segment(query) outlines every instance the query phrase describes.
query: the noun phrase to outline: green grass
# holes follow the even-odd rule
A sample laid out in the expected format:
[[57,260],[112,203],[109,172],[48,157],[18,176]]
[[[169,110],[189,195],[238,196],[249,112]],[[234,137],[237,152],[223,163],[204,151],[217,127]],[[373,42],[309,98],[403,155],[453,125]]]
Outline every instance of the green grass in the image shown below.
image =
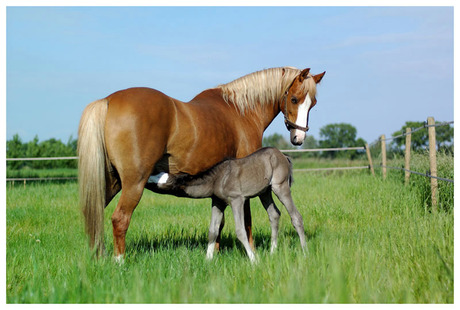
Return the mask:
[[419,192],[392,177],[383,182],[380,177],[373,177],[366,171],[349,171],[338,173],[296,173],[292,190],[294,201],[304,218],[309,252],[306,256],[302,254],[299,241],[285,208],[277,201],[278,206],[282,212],[279,236],[279,247],[273,255],[269,255],[270,239],[270,225],[265,211],[258,200],[252,200],[253,227],[259,262],[252,266],[235,235],[231,209],[227,208],[221,251],[210,262],[205,259],[210,211],[210,199],[194,200],[154,194],[146,191],[134,214],[127,236],[127,255],[125,263],[121,267],[112,261],[113,246],[110,219],[118,198],[106,208],[105,231],[107,255],[99,260],[91,260],[78,203],[77,183],[47,184],[7,187],[7,283],[6,294],[8,303],[453,303],[453,290],[454,220],[452,208],[431,214],[421,200]]
[[27,167],[20,169],[7,169],[6,174],[8,178],[41,178],[64,177],[78,177],[78,170],[70,168],[48,169],[34,169]]

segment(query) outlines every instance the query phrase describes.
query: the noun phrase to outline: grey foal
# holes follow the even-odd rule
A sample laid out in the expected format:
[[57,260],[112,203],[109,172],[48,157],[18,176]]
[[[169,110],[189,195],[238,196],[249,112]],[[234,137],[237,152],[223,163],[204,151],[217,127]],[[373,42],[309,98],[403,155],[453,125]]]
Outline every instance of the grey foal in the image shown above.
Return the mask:
[[212,168],[195,176],[185,175],[169,176],[158,184],[159,188],[182,190],[190,197],[199,198],[212,197],[212,212],[207,253],[207,258],[211,260],[213,256],[217,237],[221,229],[224,211],[227,205],[230,204],[234,215],[237,238],[241,241],[251,261],[255,261],[255,255],[249,244],[248,238],[244,226],[244,203],[246,199],[258,196],[267,212],[271,223],[271,253],[277,246],[278,225],[280,213],[273,200],[271,193],[272,190],[286,208],[291,218],[291,221],[299,236],[302,248],[306,250],[305,234],[302,216],[296,208],[292,200],[290,188],[292,181],[292,164],[289,159],[276,148],[263,148],[248,156],[240,159],[231,159],[223,161]]

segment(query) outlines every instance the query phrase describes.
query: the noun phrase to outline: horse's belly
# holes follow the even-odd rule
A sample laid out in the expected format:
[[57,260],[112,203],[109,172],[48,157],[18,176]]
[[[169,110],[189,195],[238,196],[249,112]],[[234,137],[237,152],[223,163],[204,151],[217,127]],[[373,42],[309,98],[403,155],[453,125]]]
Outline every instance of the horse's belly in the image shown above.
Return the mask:
[[235,151],[229,150],[222,146],[213,146],[215,147],[201,148],[191,148],[187,151],[183,151],[175,153],[171,152],[167,162],[167,171],[165,166],[158,171],[168,172],[172,174],[184,174],[195,175],[207,170],[227,158],[232,158],[236,157]]

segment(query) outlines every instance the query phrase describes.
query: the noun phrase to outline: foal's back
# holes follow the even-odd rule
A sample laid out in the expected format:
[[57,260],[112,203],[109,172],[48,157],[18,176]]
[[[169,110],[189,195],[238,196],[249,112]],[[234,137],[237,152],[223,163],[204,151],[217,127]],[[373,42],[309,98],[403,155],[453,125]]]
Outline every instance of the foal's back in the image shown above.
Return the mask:
[[273,183],[277,185],[286,182],[290,183],[291,177],[291,164],[287,157],[277,149],[272,147],[265,147],[246,157],[228,161],[225,169],[225,173],[221,173],[216,181],[214,191],[215,195],[225,200],[230,200],[235,197],[241,197],[249,198],[257,196]]

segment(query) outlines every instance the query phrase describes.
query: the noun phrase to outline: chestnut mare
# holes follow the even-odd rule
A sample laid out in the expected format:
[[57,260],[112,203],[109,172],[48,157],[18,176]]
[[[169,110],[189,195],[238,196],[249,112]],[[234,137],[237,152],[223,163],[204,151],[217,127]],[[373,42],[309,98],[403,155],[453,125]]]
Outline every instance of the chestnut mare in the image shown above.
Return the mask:
[[[89,236],[90,246],[100,255],[104,248],[104,209],[122,188],[121,196],[112,217],[115,258],[122,259],[125,252],[125,237],[133,211],[140,201],[144,188],[160,193],[177,194],[159,189],[155,182],[161,181],[160,174],[197,174],[208,169],[225,158],[239,158],[247,156],[261,147],[263,132],[280,112],[284,113],[286,126],[290,132],[291,142],[295,145],[302,145],[308,127],[309,110],[316,104],[316,84],[320,82],[326,72],[312,76],[308,69],[300,70],[288,67],[263,70],[247,75],[227,84],[203,91],[187,103],[176,100],[156,90],[148,88],[132,88],[116,92],[103,99],[93,102],[86,107],[80,121],[78,143],[80,202],[85,219],[86,232]],[[245,227],[251,246],[253,246],[249,205],[248,200],[244,206]]]

